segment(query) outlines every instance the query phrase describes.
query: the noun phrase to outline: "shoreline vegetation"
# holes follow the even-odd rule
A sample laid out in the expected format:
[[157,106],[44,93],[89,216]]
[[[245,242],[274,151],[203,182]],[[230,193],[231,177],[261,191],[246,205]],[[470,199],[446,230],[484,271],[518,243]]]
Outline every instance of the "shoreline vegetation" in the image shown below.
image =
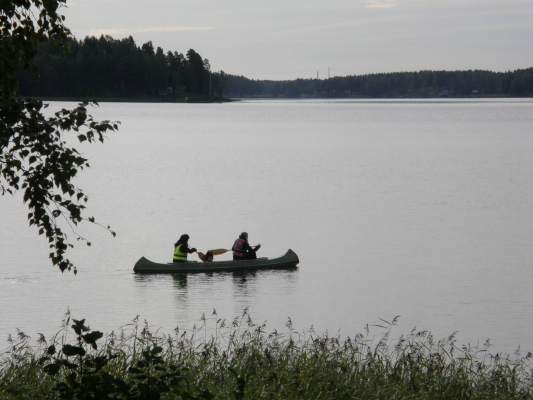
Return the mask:
[[54,97],[44,96],[42,97],[32,97],[32,99],[44,102],[52,101],[55,102],[90,102],[103,103],[107,102],[126,103],[224,103],[237,101],[240,99],[231,99],[218,96],[206,97],[197,97],[193,96],[189,97],[159,98],[131,98],[109,97],[111,98],[103,97]]
[[317,96],[287,97],[271,97],[258,95],[258,96],[227,97],[217,96],[188,96],[180,97],[176,96],[172,97],[147,97],[143,98],[119,97],[69,96],[64,97],[44,96],[32,96],[32,99],[45,102],[49,101],[84,102],[95,102],[99,103],[108,102],[141,103],[222,103],[246,100],[331,100],[337,99],[342,100],[407,100],[442,99],[440,100],[453,99],[459,100],[470,99],[533,99],[533,96],[490,95],[476,95],[444,98],[439,96],[411,97],[397,96],[399,97],[367,97],[354,95],[342,97],[323,97]]
[[180,97],[176,96],[172,97],[157,97],[139,98],[117,97],[94,97],[90,96],[84,97],[54,97],[50,96],[32,97],[32,99],[44,102],[68,102],[125,103],[225,103],[236,102],[244,100],[336,100],[425,100],[440,100],[476,100],[499,99],[529,99],[529,96],[491,95],[484,96],[484,95],[467,96],[448,98],[438,97],[440,96],[428,97],[368,97],[354,96],[336,97],[294,97],[296,98],[285,97],[247,96],[230,98],[219,96],[202,96]]
[[103,97],[99,98],[91,97],[32,97],[32,99],[44,102],[74,102],[78,103],[83,102],[110,103],[197,103],[226,103],[237,102],[245,100],[340,100],[433,100],[477,100],[500,99],[530,99],[530,96],[502,96],[468,96],[448,98],[443,98],[438,96],[432,97],[371,97],[349,96],[340,98],[324,97],[274,97],[252,96],[225,98],[226,97],[172,98],[109,98]]
[[241,316],[229,322],[218,318],[216,309],[208,319],[203,314],[201,326],[189,332],[176,328],[172,334],[151,331],[147,322],[140,323],[138,317],[118,331],[106,335],[85,326],[85,322],[72,319],[67,311],[61,331],[48,341],[41,334],[35,346],[30,345],[30,337],[19,331],[16,338],[9,338],[10,347],[0,357],[0,398],[5,399],[224,399],[393,399],[533,399],[532,354],[521,356],[517,350],[513,357],[490,353],[488,340],[482,347],[458,346],[454,334],[437,342],[428,331],[413,331],[399,339],[397,343],[391,343],[390,333],[398,318],[375,327],[382,330],[377,335],[367,326],[364,333],[344,339],[326,334],[317,334],[313,329],[300,333],[294,330],[290,318],[286,325],[288,333],[268,332],[265,324],[254,324],[246,308]]
[[65,99],[77,99],[103,101],[153,102],[182,102],[186,97],[188,102],[211,102],[226,99],[262,98],[273,99],[347,99],[494,98],[533,98],[533,67],[503,72],[480,70],[392,72],[290,80],[258,80],[211,70],[210,61],[190,48],[185,54],[174,51],[165,51],[160,47],[154,47],[151,41],[138,46],[132,36],[119,40],[103,34],[99,39],[90,35],[81,40],[71,37],[67,39],[68,51],[64,52],[50,43],[40,43],[30,69],[20,63],[16,76],[19,83],[17,92],[21,97]]
[[533,97],[533,68],[503,72],[495,72],[482,70],[452,71],[428,71],[377,73],[372,74],[339,76],[325,79],[299,79],[288,81],[257,81],[226,74],[227,85],[222,95],[233,97],[311,98],[381,98],[386,99],[393,98],[458,98]]

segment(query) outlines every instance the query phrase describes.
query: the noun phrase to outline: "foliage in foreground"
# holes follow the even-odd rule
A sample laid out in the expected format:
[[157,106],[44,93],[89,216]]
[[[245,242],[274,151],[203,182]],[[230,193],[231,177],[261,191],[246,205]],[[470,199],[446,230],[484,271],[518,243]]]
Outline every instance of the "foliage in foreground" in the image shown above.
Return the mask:
[[[70,320],[68,313],[62,330],[48,342],[41,334],[37,347],[30,346],[28,336],[19,331],[17,340],[10,339],[10,347],[0,359],[0,398],[5,399],[240,399],[246,398],[323,399],[533,399],[533,385],[530,353],[525,357],[508,358],[488,353],[488,343],[482,348],[458,347],[453,336],[436,343],[428,331],[413,331],[394,345],[388,344],[390,330],[395,321],[383,327],[387,330],[376,344],[369,337],[369,332],[344,340],[326,335],[317,335],[313,330],[300,334],[294,331],[289,318],[287,334],[265,333],[265,325],[254,325],[247,311],[230,323],[218,318],[214,309],[214,326],[208,330],[206,318],[202,316],[203,326],[188,333],[176,328],[173,335],[151,333],[147,323],[140,327],[137,319],[121,329],[119,334],[109,333],[101,345],[96,344],[104,335],[85,327],[84,321]],[[68,331],[70,322],[76,335],[74,340],[69,339]]]
[[[29,209],[28,220],[30,225],[35,225],[48,240],[51,249],[50,260],[63,271],[74,266],[64,255],[69,247],[73,246],[58,221],[62,218],[69,227],[73,228],[83,220],[95,223],[94,217],[84,218],[83,213],[88,197],[71,182],[79,171],[89,166],[87,160],[80,155],[76,149],[68,146],[64,140],[65,133],[74,132],[80,142],[103,142],[105,133],[118,129],[117,124],[109,121],[96,122],[87,112],[88,103],[82,103],[72,110],[61,109],[52,118],[44,115],[45,104],[34,99],[17,97],[19,82],[16,76],[19,65],[37,77],[40,71],[34,62],[39,48],[44,43],[49,43],[57,48],[58,52],[68,52],[70,32],[64,24],[64,17],[57,12],[66,3],[62,0],[28,0],[8,1],[0,0],[0,194],[13,194],[20,190],[24,191],[23,199]],[[86,239],[74,232],[76,238],[90,244]],[[107,227],[111,234],[116,234]]]

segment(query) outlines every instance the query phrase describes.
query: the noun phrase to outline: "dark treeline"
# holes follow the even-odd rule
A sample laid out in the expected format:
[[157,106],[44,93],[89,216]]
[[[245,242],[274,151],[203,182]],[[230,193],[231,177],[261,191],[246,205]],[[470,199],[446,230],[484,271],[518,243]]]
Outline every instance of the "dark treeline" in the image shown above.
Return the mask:
[[54,46],[47,44],[40,46],[35,62],[39,72],[40,79],[36,79],[30,70],[21,67],[18,72],[19,86],[19,94],[23,96],[52,97],[78,97],[93,96],[101,98],[151,98],[155,97],[176,98],[188,96],[206,96],[210,94],[220,96],[225,86],[225,73],[221,71],[217,73],[210,73],[209,61],[191,49],[184,55],[177,52],[164,52],[161,47],[154,48],[151,40],[139,47],[132,37],[116,40],[109,36],[101,36],[100,38],[88,37],[79,41],[74,38],[70,40],[70,53],[63,53]]
[[336,77],[322,80],[312,79],[300,79],[289,81],[270,81],[252,80],[242,77],[228,75],[227,80],[228,85],[223,94],[230,97],[351,97],[450,97],[489,96],[531,96],[533,92],[533,68],[503,72],[495,72],[479,70],[457,71],[428,71],[373,74],[356,76]]
[[45,44],[40,47],[35,62],[41,78],[37,80],[30,70],[21,67],[17,76],[20,84],[18,93],[23,96],[75,98],[90,96],[98,98],[158,98],[177,99],[198,96],[253,97],[295,98],[302,97],[371,97],[375,98],[404,97],[524,96],[531,96],[533,92],[533,68],[504,72],[495,72],[479,70],[459,71],[429,71],[388,73],[338,77],[326,79],[299,79],[288,81],[255,80],[240,76],[228,75],[223,72],[210,73],[210,63],[191,48],[185,55],[177,52],[166,51],[159,47],[155,48],[150,41],[138,47],[132,37],[116,40],[109,36],[87,37],[83,40],[70,39],[70,53],[63,53],[54,46]]

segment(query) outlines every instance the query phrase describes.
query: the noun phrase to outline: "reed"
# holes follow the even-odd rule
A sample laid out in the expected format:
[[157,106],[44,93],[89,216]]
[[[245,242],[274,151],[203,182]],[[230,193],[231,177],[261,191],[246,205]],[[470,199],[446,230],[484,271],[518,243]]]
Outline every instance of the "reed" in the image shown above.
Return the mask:
[[0,399],[100,399],[106,398],[129,399],[427,399],[533,399],[532,354],[507,356],[489,353],[489,342],[478,348],[457,345],[455,335],[436,342],[429,331],[413,331],[391,344],[390,333],[397,320],[381,324],[382,333],[372,340],[368,326],[364,333],[343,340],[339,337],[315,333],[312,329],[301,333],[295,331],[289,318],[286,332],[266,332],[266,324],[255,324],[246,310],[232,321],[219,319],[214,309],[211,317],[201,316],[202,325],[187,332],[177,329],[171,334],[152,332],[146,322],[142,323],[136,318],[128,325],[103,337],[101,333],[86,328],[83,321],[71,320],[67,313],[61,331],[48,341],[41,335],[35,345],[31,345],[29,337],[22,332],[9,339],[9,346],[0,359]]

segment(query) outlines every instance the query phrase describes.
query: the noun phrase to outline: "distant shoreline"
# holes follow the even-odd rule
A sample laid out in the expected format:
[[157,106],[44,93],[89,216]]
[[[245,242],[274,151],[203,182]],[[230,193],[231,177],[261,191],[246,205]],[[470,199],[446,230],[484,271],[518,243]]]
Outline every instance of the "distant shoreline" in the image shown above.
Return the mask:
[[425,100],[482,99],[528,99],[532,96],[489,95],[455,96],[456,97],[448,96],[444,97],[440,96],[422,96],[418,97],[414,96],[406,97],[373,97],[353,96],[347,96],[327,97],[323,96],[317,97],[304,96],[300,97],[279,97],[253,96],[224,98],[220,97],[214,98],[190,98],[186,99],[182,98],[178,99],[146,98],[126,98],[114,97],[110,98],[84,97],[42,97],[20,96],[22,98],[29,97],[33,99],[41,101],[68,102],[86,102],[109,103],[180,103],[184,104],[191,103],[205,103],[205,104],[234,102],[245,100]]
[[106,102],[127,103],[222,103],[235,101],[234,99],[218,97],[214,97],[210,98],[206,97],[176,98],[130,98],[112,97],[108,98],[92,97],[53,97],[31,96],[18,96],[21,98],[29,98],[41,101],[74,102],[93,102],[102,103]]
[[345,96],[309,96],[289,97],[281,96],[277,97],[261,96],[253,96],[233,97],[231,98],[240,100],[247,99],[266,99],[281,100],[285,99],[290,100],[335,100],[333,99],[342,100],[350,99],[369,100],[378,100],[411,99],[415,100],[428,99],[481,99],[504,98],[528,99],[533,97],[529,95],[525,96],[497,95],[481,95],[459,96],[378,96],[374,97],[368,96],[347,95]]

